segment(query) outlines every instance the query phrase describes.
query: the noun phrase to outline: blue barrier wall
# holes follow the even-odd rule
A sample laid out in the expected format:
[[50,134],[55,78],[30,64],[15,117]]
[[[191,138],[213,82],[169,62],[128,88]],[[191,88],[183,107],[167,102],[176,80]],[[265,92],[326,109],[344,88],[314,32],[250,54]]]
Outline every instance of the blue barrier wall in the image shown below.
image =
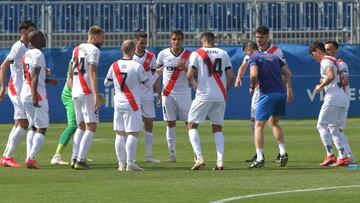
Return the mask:
[[[293,73],[293,89],[295,97],[295,101],[287,106],[287,118],[316,118],[318,114],[322,101],[323,94],[315,94],[313,89],[319,80],[319,65],[308,53],[308,45],[299,45],[279,44],[283,51],[286,59]],[[72,48],[64,48],[60,49],[47,49],[44,51],[48,67],[52,68],[53,78],[58,78],[59,82],[58,87],[48,87],[49,96],[50,116],[51,122],[62,122],[66,121],[66,114],[60,99],[61,93],[65,80],[68,62],[71,56]],[[339,56],[345,60],[348,64],[350,73],[352,99],[349,114],[350,117],[360,117],[360,111],[360,45],[345,45],[340,47]],[[100,108],[100,117],[101,121],[112,121],[113,115],[113,103],[111,97],[114,88],[105,88],[103,85],[103,78],[106,74],[109,66],[116,60],[121,57],[120,49],[101,49],[100,67],[98,71],[99,77],[99,87],[108,102]],[[249,78],[245,77],[243,81],[243,86],[237,91],[234,87],[228,92],[229,96],[225,118],[249,118],[250,96],[248,92],[249,82]],[[236,73],[244,55],[241,47],[221,47],[229,53]],[[13,112],[12,106],[8,96],[0,105],[1,111],[0,118],[0,122],[12,122]],[[10,49],[0,49],[0,61],[3,61]],[[157,118],[162,120],[161,108],[157,107]],[[151,48],[156,54],[164,48]],[[194,51],[198,47],[186,47]]]

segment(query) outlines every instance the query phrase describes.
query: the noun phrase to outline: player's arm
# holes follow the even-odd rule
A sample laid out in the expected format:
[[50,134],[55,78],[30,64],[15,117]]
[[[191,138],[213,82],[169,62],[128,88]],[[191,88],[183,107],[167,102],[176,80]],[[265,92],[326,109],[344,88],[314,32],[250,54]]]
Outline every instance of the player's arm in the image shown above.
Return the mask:
[[113,83],[113,70],[112,65],[109,69],[107,74],[104,80],[104,86],[107,87],[111,86]]
[[256,84],[258,80],[258,66],[255,64],[253,64],[250,68],[250,86],[249,90],[250,94],[253,93],[254,89],[256,88]]
[[99,108],[101,104],[101,100],[98,88],[98,84],[97,73],[96,65],[94,64],[89,64],[89,77],[91,85],[93,90],[95,103],[95,109],[97,109]]
[[234,73],[232,67],[227,67],[225,68],[226,78],[226,87],[228,91],[231,87],[232,83],[234,79]]
[[197,88],[197,83],[195,79],[195,78],[197,75],[197,70],[195,66],[190,66],[188,69],[187,74],[187,78],[189,81],[193,89],[196,90]]
[[285,82],[287,92],[287,96],[288,102],[290,102],[294,100],[294,98],[292,88],[292,74],[290,70],[287,65],[284,65],[281,69],[281,73],[284,77],[283,78],[284,84]]
[[343,62],[344,63],[340,63],[341,67],[342,67],[340,71],[341,71],[341,84],[344,86],[348,86],[349,84],[349,76],[347,64]]
[[32,78],[31,82],[32,84],[31,88],[32,96],[32,100],[33,106],[38,107],[39,105],[38,106],[37,89],[38,84],[40,69],[41,71],[41,67],[34,67],[33,70],[31,78]]
[[[147,77],[144,81],[142,81],[145,86],[149,88],[150,87],[155,86],[153,85],[157,82],[155,81],[158,81],[159,76],[161,76],[163,71],[163,67],[156,69],[154,73],[151,77]],[[140,69],[141,70],[143,71],[144,70],[142,66]]]
[[240,66],[238,71],[235,83],[235,88],[239,88],[242,84],[242,79],[246,71],[248,64],[248,60],[245,59]]
[[6,89],[6,72],[11,63],[12,62],[8,59],[5,59],[1,65],[0,68],[0,87],[1,85],[0,94],[0,100],[1,102],[4,98],[5,93]]
[[322,79],[320,84],[316,85],[315,90],[317,91],[315,92],[319,92],[323,90],[325,86],[326,86],[332,82],[335,78],[335,74],[332,67],[331,66],[327,66],[329,67],[326,67],[325,72],[326,78]]

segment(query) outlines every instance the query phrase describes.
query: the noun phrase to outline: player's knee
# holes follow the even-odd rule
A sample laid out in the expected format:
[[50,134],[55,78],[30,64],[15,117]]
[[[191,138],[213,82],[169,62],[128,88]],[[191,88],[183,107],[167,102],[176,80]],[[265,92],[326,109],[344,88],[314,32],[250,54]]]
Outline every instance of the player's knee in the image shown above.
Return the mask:
[[199,124],[194,123],[190,123],[190,121],[187,125],[188,130],[193,129],[197,129],[198,125]]
[[170,127],[175,127],[176,125],[176,121],[167,121],[167,126]]
[[26,119],[22,119],[18,120],[18,125],[24,129],[27,129],[29,125],[28,120]]
[[328,129],[329,131],[332,136],[336,135],[339,131],[340,133],[339,129],[340,131],[339,127],[331,125],[328,127]]
[[324,130],[328,130],[326,125],[319,123],[318,122],[316,128],[317,126],[317,130],[321,131]]
[[220,132],[222,132],[222,126],[220,125],[212,125],[212,129],[213,133]]
[[37,128],[35,126],[31,126],[31,130],[35,132],[37,131]]

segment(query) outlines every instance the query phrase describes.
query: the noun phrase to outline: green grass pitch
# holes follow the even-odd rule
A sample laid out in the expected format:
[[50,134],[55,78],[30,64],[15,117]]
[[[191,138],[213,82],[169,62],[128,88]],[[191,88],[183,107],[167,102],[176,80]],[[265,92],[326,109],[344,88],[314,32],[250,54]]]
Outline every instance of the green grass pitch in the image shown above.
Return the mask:
[[[51,124],[45,139],[45,143],[38,156],[41,170],[30,170],[23,168],[0,168],[0,202],[209,202],[226,198],[255,194],[327,187],[354,185],[360,185],[360,170],[350,170],[346,168],[321,168],[317,165],[323,160],[325,153],[316,130],[316,120],[285,120],[281,122],[285,135],[287,151],[289,155],[289,161],[286,167],[279,168],[276,164],[271,162],[277,153],[277,148],[269,128],[265,129],[265,149],[266,163],[264,168],[256,169],[248,169],[248,164],[243,161],[252,156],[255,150],[250,133],[249,121],[243,120],[227,120],[223,129],[225,136],[225,171],[212,171],[216,157],[214,141],[209,122],[202,124],[199,129],[202,148],[207,165],[204,170],[196,171],[190,171],[193,161],[193,155],[191,146],[183,123],[177,122],[177,163],[166,163],[168,152],[165,135],[165,124],[161,121],[155,122],[153,155],[163,162],[158,164],[144,163],[144,145],[142,135],[138,141],[137,161],[140,166],[147,170],[143,172],[117,172],[117,163],[114,148],[114,133],[112,129],[112,123],[100,123],[89,153],[89,158],[94,160],[91,164],[93,170],[85,171],[76,171],[64,166],[50,166],[50,160],[56,148],[58,138],[65,124]],[[351,187],[325,190],[261,196],[233,201],[232,202],[360,202],[360,187]],[[350,141],[354,154],[360,160],[360,119],[349,119],[345,131]],[[11,124],[1,124],[0,129],[0,153],[4,150]],[[16,161],[24,162],[25,156],[25,139],[23,139],[15,154]],[[72,143],[65,150],[65,159],[70,160]]]

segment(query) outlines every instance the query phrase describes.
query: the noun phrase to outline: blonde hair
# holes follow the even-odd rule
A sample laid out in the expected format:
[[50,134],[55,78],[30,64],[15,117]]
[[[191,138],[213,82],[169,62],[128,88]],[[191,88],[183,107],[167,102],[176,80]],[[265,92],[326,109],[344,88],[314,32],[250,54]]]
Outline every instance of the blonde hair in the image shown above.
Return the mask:
[[104,32],[101,27],[97,26],[91,26],[88,31],[88,34],[91,35],[99,35],[104,33]]

